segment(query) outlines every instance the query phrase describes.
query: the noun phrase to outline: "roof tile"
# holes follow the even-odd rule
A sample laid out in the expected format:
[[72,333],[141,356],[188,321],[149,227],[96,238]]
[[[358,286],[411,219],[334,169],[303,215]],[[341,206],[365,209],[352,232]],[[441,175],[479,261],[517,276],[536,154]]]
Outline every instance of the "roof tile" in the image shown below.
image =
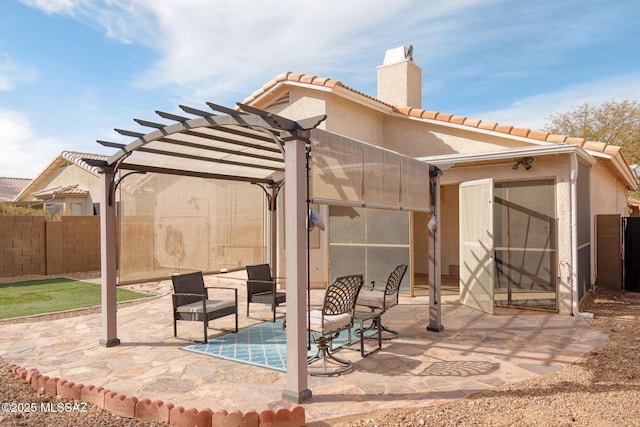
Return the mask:
[[442,121],[449,122],[453,116],[452,114],[438,113],[436,117],[437,120]]
[[313,84],[314,80],[317,76],[307,75],[303,75],[300,80],[301,83],[306,83]]
[[524,137],[526,138],[530,132],[530,129],[526,128],[513,128],[510,132],[510,134],[516,136]]
[[460,124],[464,124],[467,118],[464,116],[453,116],[450,121],[452,123]]
[[331,79],[324,77],[316,77],[312,82],[312,83],[318,85],[323,86]]
[[109,156],[105,155],[88,153],[77,152],[73,151],[63,151],[61,154],[62,157],[71,162],[95,175],[99,176],[101,171],[98,167],[92,166],[87,163],[82,159],[86,159],[84,158],[99,160],[107,160]]
[[483,121],[479,124],[478,128],[488,130],[494,130],[498,124],[495,122],[491,122]]
[[279,82],[284,81],[288,79],[288,76],[292,74],[290,71],[286,71],[276,76],[275,81],[275,82]]
[[464,125],[474,127],[479,127],[481,120],[477,119],[467,119],[464,121]]
[[622,147],[620,146],[612,145],[608,144],[604,149],[604,153],[612,156],[616,156],[621,150]]
[[527,137],[529,138],[538,140],[542,141],[546,141],[547,138],[549,134],[548,132],[536,131],[530,131]]
[[[340,86],[344,86],[341,81],[337,80],[329,79],[324,83],[324,86],[331,88],[334,88]],[[362,92],[354,91],[360,93]]]
[[31,181],[31,179],[21,178],[14,178],[0,177],[0,202],[5,201],[14,201],[15,199],[20,193]]
[[581,147],[585,145],[586,140],[585,138],[571,137],[567,137],[565,142],[569,144],[577,145]]
[[412,108],[409,114],[409,115],[413,117],[423,118],[422,117],[422,113],[424,112],[420,109]]
[[438,113],[437,111],[423,111],[422,114],[422,118],[424,119],[428,119],[435,120]]
[[493,129],[497,132],[508,134],[512,131],[513,127],[514,126],[506,125],[496,125],[495,129]]
[[605,148],[606,148],[606,144],[602,142],[592,141],[586,141],[582,147],[585,149],[593,151],[604,152]]
[[291,81],[300,82],[300,80],[306,75],[302,74],[297,74],[291,73],[287,76],[287,80]]
[[546,141],[548,142],[555,143],[565,143],[567,139],[567,135],[553,134],[548,134],[547,137]]

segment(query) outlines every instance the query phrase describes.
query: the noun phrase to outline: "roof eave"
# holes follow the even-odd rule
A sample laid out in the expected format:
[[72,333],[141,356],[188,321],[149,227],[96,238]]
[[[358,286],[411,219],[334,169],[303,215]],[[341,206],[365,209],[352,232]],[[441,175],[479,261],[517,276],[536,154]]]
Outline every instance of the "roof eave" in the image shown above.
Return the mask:
[[596,159],[585,150],[578,146],[566,144],[556,144],[550,145],[538,145],[531,147],[520,147],[513,149],[468,153],[462,153],[420,157],[418,160],[424,161],[439,167],[446,168],[453,167],[458,164],[466,164],[476,162],[505,161],[506,162],[516,158],[527,156],[538,156],[564,154],[576,153],[582,160],[591,165],[596,163]]

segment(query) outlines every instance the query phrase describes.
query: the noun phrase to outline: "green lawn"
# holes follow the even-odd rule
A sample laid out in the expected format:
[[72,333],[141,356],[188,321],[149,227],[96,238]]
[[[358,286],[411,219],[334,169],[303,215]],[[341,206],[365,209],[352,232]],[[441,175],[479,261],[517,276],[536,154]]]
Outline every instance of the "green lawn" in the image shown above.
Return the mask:
[[[0,319],[55,312],[101,305],[101,286],[84,282],[61,278],[50,279],[0,284]],[[117,301],[124,301],[141,298],[149,297],[150,295],[117,288]]]

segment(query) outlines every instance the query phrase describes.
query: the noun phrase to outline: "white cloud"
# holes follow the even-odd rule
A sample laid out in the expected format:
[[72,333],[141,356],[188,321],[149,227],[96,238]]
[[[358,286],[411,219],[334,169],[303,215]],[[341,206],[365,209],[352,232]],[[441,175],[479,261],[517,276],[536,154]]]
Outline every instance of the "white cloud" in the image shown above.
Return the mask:
[[0,158],[0,177],[35,178],[63,149],[63,144],[54,138],[42,137],[37,135],[26,115],[20,112],[7,110],[0,110],[0,143],[2,147],[3,154]]
[[77,8],[82,5],[87,3],[87,0],[18,0],[22,3],[28,6],[36,8],[43,10],[46,14],[68,14],[73,12]]
[[473,114],[474,118],[490,121],[496,121],[502,124],[534,129],[540,129],[544,127],[547,117],[556,113],[569,111],[575,106],[580,105],[586,102],[597,104],[614,100],[618,102],[627,99],[640,99],[640,75],[627,75],[587,82],[567,87],[555,92],[544,93],[516,101],[506,108],[490,111],[481,111]]
[[[342,79],[346,76],[367,75],[368,79],[375,80],[375,68],[383,58],[384,50],[417,41],[418,34],[434,35],[437,30],[461,26],[453,17],[460,13],[468,14],[471,8],[493,3],[486,0],[462,0],[427,5],[421,0],[397,0],[391,3],[385,0],[327,0],[319,5],[290,0],[238,0],[231,2],[203,0],[107,0],[103,2],[76,0],[22,0],[28,4],[51,13],[65,13],[86,24],[103,28],[106,36],[124,43],[142,45],[156,52],[159,58],[135,78],[135,86],[148,89],[174,86],[183,98],[222,96],[233,94],[246,95],[280,73],[286,71],[313,73]],[[439,38],[421,52],[449,49],[439,44]]]
[[37,77],[37,72],[30,67],[15,61],[7,54],[0,55],[0,91],[7,91],[13,89],[17,83],[35,81]]

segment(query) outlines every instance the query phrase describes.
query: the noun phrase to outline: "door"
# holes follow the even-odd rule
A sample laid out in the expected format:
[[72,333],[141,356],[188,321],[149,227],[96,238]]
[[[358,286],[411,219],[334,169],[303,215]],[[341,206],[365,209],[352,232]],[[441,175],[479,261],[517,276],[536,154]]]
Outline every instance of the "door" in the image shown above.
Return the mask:
[[640,292],[640,217],[629,217],[623,218],[624,240],[624,290],[634,292]]
[[524,181],[511,181],[494,183],[494,240],[496,275],[494,296],[496,307],[503,306],[534,309],[557,310],[557,291],[556,210],[555,181],[551,179],[535,179]]
[[597,269],[596,285],[608,289],[614,289],[618,290],[622,289],[622,264],[621,241],[621,216],[616,214],[610,214],[606,215],[597,215],[596,220]]
[[460,291],[462,304],[493,314],[494,310],[495,265],[494,260],[493,207],[493,179],[488,179],[460,183],[459,191],[460,267]]

